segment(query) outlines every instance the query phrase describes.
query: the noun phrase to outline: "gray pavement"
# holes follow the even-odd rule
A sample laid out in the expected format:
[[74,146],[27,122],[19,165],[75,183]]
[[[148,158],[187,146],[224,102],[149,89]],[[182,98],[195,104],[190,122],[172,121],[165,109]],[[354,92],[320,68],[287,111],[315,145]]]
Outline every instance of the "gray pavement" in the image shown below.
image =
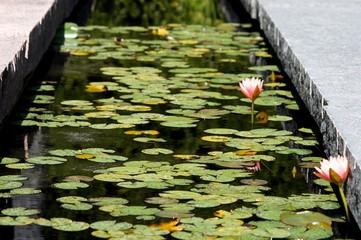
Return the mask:
[[239,0],[243,4],[252,17],[258,20],[262,29],[278,56],[283,66],[319,127],[323,136],[325,151],[328,156],[344,155],[351,161],[351,174],[345,186],[346,194],[350,209],[359,226],[361,226],[361,173],[360,169],[361,161],[361,81],[360,77],[361,69],[361,0],[342,1],[338,0]]
[[0,104],[0,123],[5,119],[15,104],[24,87],[26,78],[37,66],[52,40],[57,28],[70,13],[79,0],[0,0]]

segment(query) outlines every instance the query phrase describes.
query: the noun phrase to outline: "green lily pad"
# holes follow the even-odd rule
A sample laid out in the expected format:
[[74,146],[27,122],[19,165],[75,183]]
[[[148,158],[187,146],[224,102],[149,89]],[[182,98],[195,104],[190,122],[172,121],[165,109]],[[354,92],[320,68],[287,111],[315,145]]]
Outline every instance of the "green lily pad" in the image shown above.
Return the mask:
[[116,184],[118,185],[116,186],[127,188],[143,188],[147,186],[147,183],[145,182],[121,182]]
[[179,179],[170,179],[166,180],[166,182],[173,185],[184,186],[188,186],[194,182],[193,180],[189,179],[181,179],[177,178]]
[[84,114],[85,117],[90,118],[94,118],[105,119],[118,116],[118,114],[114,112],[108,111],[98,111],[96,112],[89,112]]
[[291,234],[290,232],[285,229],[279,228],[269,228],[267,229],[256,229],[252,231],[252,235],[259,236],[259,237],[272,238],[270,239],[277,238],[286,238],[290,236]]
[[58,198],[57,197],[57,201],[63,203],[68,203],[72,204],[73,202],[73,204],[81,202],[87,201],[87,198],[82,197],[78,196],[67,196]]
[[161,204],[159,205],[165,204],[169,205],[170,204],[177,204],[179,201],[178,200],[173,198],[159,197],[150,197],[145,200],[146,203],[153,204]]
[[165,122],[159,123],[163,126],[179,128],[190,128],[195,127],[198,125],[193,123],[181,121],[163,121]]
[[250,178],[248,179],[242,179],[240,182],[244,184],[248,185],[257,186],[266,185],[269,183],[265,180],[261,179],[256,179]]
[[238,132],[239,131],[234,129],[220,128],[213,128],[211,129],[206,129],[204,132],[213,134],[222,135],[222,134],[227,135],[229,134],[230,135]]
[[299,140],[294,142],[297,144],[299,144],[305,146],[314,146],[319,144],[317,140],[312,140],[307,139],[303,140]]
[[170,208],[166,208],[161,211],[157,212],[155,215],[159,217],[167,218],[176,219],[176,218],[183,219],[189,218],[194,216],[195,215],[188,210],[186,209],[181,209],[173,208],[175,209]]
[[315,222],[326,223],[324,224],[331,225],[333,219],[323,214],[318,212],[304,211],[302,212],[286,212],[281,214],[280,217],[281,222],[282,222],[289,225],[296,226],[306,226]]
[[115,205],[120,205],[127,204],[129,201],[127,199],[114,197],[99,197],[97,198],[91,198],[90,197],[89,202],[93,202],[91,203],[96,206]]
[[129,158],[123,156],[115,155],[98,155],[93,158],[89,158],[88,160],[93,162],[106,163],[113,163],[119,161],[125,161]]
[[38,219],[34,219],[33,223],[41,226],[51,227],[52,226],[52,222],[50,220],[43,218],[36,218]]
[[291,121],[292,119],[292,117],[280,115],[274,115],[272,116],[268,116],[268,121]]
[[0,164],[11,164],[16,163],[20,161],[21,160],[17,158],[13,158],[5,157],[0,160]]
[[313,130],[309,128],[299,128],[298,130],[301,132],[306,133],[313,134]]
[[7,190],[11,189],[20,188],[23,184],[24,183],[13,181],[0,181],[0,190]]
[[305,161],[315,162],[317,163],[322,162],[320,161],[324,158],[320,157],[311,156],[307,157],[304,157],[300,160]]
[[117,231],[130,229],[133,225],[129,223],[125,222],[121,222],[117,223],[116,221],[98,221],[90,224],[90,227],[93,229],[107,231]]
[[40,213],[40,211],[36,209],[29,209],[22,207],[16,207],[14,208],[7,208],[2,210],[1,213],[5,215],[12,216],[22,216],[35,215]]
[[244,137],[256,138],[272,136],[278,136],[291,135],[292,133],[292,132],[284,130],[279,130],[272,128],[259,128],[261,129],[256,129],[248,131],[239,131],[236,135]]
[[121,208],[115,210],[110,213],[111,216],[116,217],[134,215],[138,215],[142,216],[147,215],[153,215],[160,211],[159,209],[155,208],[147,208],[144,206],[123,206],[125,207]]
[[333,210],[338,209],[340,208],[340,204],[337,202],[330,201],[326,202],[321,202],[317,203],[317,206],[324,210]]
[[280,216],[283,212],[284,214],[284,211],[276,210],[265,210],[267,211],[262,211],[257,213],[257,216],[263,219],[269,220],[273,220],[278,221],[280,218]]
[[99,129],[116,129],[123,128],[125,127],[121,124],[108,124],[103,123],[99,124],[93,124],[89,126],[90,128]]
[[154,155],[163,154],[172,154],[173,152],[173,151],[169,149],[159,148],[152,148],[150,149],[143,149],[142,152],[146,154]]
[[77,106],[88,106],[93,105],[93,103],[89,101],[85,100],[65,100],[67,101],[62,101],[61,103],[62,105]]
[[31,163],[15,163],[11,164],[7,164],[6,167],[10,169],[31,169],[35,167],[35,165]]
[[57,230],[69,232],[73,232],[82,231],[88,229],[90,225],[88,223],[84,222],[77,221],[73,221],[69,219],[63,218],[52,218],[51,221],[52,223],[52,227]]
[[214,195],[208,194],[210,195],[203,195],[196,198],[193,198],[195,199],[187,202],[187,203],[198,208],[202,208],[215,207],[224,204],[228,204],[236,202],[238,199],[234,197],[230,196],[226,196]]
[[253,66],[248,68],[249,70],[260,71],[271,71],[278,72],[280,71],[278,67],[275,65],[266,65],[262,66]]
[[162,138],[158,138],[142,137],[137,137],[139,138],[135,138],[132,140],[139,142],[151,143],[162,142],[166,142],[166,140]]
[[23,181],[28,179],[29,178],[21,175],[2,175],[4,176],[0,176],[0,181]]
[[10,190],[10,194],[26,195],[27,194],[36,194],[41,193],[41,190],[40,190],[33,188],[16,188],[18,189],[14,189]]
[[52,165],[61,164],[67,161],[67,159],[59,157],[51,156],[41,156],[37,157],[34,157],[28,158],[25,160],[29,163],[45,165]]
[[189,191],[175,190],[171,190],[158,194],[162,197],[168,198],[181,199],[193,199],[201,196],[201,194],[194,192]]
[[93,205],[86,203],[79,203],[71,204],[65,203],[67,204],[62,204],[61,207],[69,210],[84,211],[92,209]]
[[53,185],[55,188],[69,190],[74,189],[78,189],[85,188],[89,187],[89,184],[84,183],[80,182],[63,182],[59,183],[56,183]]
[[292,153],[299,155],[307,155],[312,154],[312,150],[306,149],[289,148],[289,149],[277,151],[276,152],[280,154],[294,154]]
[[76,156],[74,155],[79,154],[79,151],[78,150],[68,149],[55,149],[57,150],[52,150],[48,152],[52,155],[63,157],[66,156]]
[[0,217],[0,225],[5,226],[22,226],[31,224],[35,221],[33,220],[35,219],[24,216],[20,216],[15,218],[13,218],[9,216],[2,216],[4,217]]

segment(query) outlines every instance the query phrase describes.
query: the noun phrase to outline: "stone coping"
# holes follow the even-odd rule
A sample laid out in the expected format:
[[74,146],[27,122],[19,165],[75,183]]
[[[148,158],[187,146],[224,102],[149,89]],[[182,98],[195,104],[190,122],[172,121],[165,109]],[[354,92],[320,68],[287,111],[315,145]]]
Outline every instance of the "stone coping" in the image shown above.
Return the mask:
[[16,103],[26,84],[26,77],[36,68],[44,54],[48,48],[55,34],[58,27],[71,12],[79,0],[1,0],[0,3],[0,95],[0,124],[5,118],[9,114]]

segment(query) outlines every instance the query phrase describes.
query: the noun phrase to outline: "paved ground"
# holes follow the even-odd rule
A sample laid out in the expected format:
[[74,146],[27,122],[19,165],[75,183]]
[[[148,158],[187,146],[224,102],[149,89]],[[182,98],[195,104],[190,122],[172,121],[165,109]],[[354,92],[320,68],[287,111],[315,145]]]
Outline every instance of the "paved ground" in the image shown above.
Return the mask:
[[244,5],[253,18],[257,19],[280,59],[285,70],[292,80],[295,86],[321,130],[323,137],[326,151],[328,155],[346,155],[351,162],[351,174],[345,187],[347,196],[351,211],[357,222],[361,226],[361,110],[361,29],[360,25],[361,19],[361,0],[342,1],[336,0],[239,0]]
[[75,5],[80,0],[0,0],[0,95],[0,124],[4,118],[10,111],[16,102],[23,88],[25,76],[32,72],[38,64],[49,45],[54,35],[57,28],[64,18],[70,14]]

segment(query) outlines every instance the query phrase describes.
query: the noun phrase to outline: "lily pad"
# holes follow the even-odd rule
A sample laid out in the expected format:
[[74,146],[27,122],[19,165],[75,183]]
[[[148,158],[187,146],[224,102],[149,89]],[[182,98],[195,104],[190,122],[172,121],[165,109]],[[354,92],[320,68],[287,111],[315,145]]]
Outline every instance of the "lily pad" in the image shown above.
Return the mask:
[[53,218],[51,219],[52,225],[52,227],[57,230],[69,232],[73,232],[82,231],[88,229],[90,225],[88,223],[79,221],[73,221],[69,219],[65,218]]
[[10,194],[26,195],[27,194],[36,194],[41,193],[41,190],[40,190],[33,188],[16,188],[18,189],[14,189],[10,190]]
[[0,181],[0,190],[7,190],[11,189],[20,188],[23,184],[24,183],[13,181]]
[[22,216],[35,215],[40,213],[40,211],[36,209],[29,209],[22,207],[16,207],[12,208],[7,208],[2,210],[1,213],[8,216]]
[[6,167],[10,169],[31,169],[35,167],[35,165],[31,163],[15,163],[11,164],[7,164]]
[[69,210],[84,211],[92,209],[93,205],[86,203],[79,203],[71,204],[65,203],[67,204],[62,204],[61,207]]
[[75,106],[88,106],[93,105],[93,103],[89,101],[85,100],[65,100],[67,101],[63,101],[60,103],[64,105]]
[[150,149],[143,149],[142,152],[146,154],[154,155],[163,154],[172,154],[173,152],[173,151],[169,149],[159,148],[152,148]]
[[175,190],[170,190],[159,194],[160,196],[165,198],[182,199],[193,199],[201,196],[201,194],[194,192],[189,191]]
[[90,227],[93,229],[107,231],[113,231],[126,230],[132,227],[132,224],[125,222],[121,222],[117,223],[116,221],[98,221],[90,224]]
[[60,183],[56,183],[52,186],[56,187],[54,188],[63,189],[69,190],[74,189],[78,189],[85,188],[89,187],[89,185],[85,183],[79,182],[62,182]]
[[331,225],[333,219],[323,214],[318,212],[304,211],[302,212],[287,212],[283,213],[280,215],[280,219],[283,223],[294,226],[306,226],[315,222],[326,223],[324,224]]
[[22,226],[31,224],[35,221],[33,220],[35,219],[24,216],[20,216],[15,218],[8,216],[2,216],[4,217],[0,217],[0,225],[5,226]]
[[67,159],[59,157],[51,156],[41,156],[37,157],[34,157],[28,158],[25,160],[29,163],[45,165],[52,165],[61,164],[67,161]]
[[21,160],[17,158],[13,158],[5,157],[1,159],[0,164],[11,164],[16,163],[20,161]]
[[291,234],[290,232],[285,229],[279,228],[269,228],[267,229],[256,229],[252,231],[252,235],[259,236],[259,237],[272,238],[270,239],[277,238],[286,238],[290,236]]
[[207,129],[203,132],[214,134],[221,135],[228,135],[228,134],[230,135],[238,132],[238,130],[225,128],[213,128],[211,129]]

